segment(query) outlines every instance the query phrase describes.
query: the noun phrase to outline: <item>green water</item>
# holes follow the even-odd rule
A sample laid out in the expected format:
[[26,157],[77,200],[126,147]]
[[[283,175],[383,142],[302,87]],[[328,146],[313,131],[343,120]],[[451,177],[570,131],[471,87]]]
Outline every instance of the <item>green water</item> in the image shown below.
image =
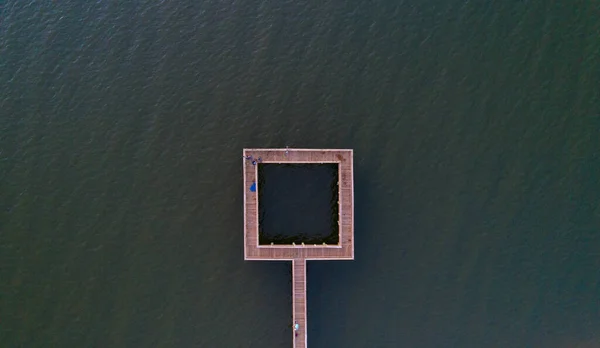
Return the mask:
[[243,147],[353,148],[355,159],[355,261],[308,262],[308,336],[312,347],[600,347],[600,33],[597,2],[357,1],[177,1],[95,2],[6,0],[0,6],[0,347],[291,347],[291,264],[243,261],[242,152]]
[[259,218],[258,222],[259,244],[319,244],[339,244],[339,192],[338,187],[339,177],[338,164],[266,164],[259,164],[257,169],[258,183],[258,208]]

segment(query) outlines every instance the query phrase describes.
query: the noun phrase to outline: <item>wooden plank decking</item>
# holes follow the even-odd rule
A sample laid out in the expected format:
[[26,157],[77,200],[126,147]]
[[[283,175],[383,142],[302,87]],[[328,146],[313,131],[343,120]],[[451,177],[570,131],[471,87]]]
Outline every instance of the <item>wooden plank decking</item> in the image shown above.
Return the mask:
[[294,324],[299,324],[299,329],[294,332],[294,348],[307,348],[307,337],[306,292],[306,259],[295,259],[292,261],[293,275],[293,314]]
[[[287,260],[292,261],[293,277],[293,317],[294,323],[298,323],[299,329],[293,332],[294,348],[305,348],[307,344],[306,277],[306,260],[354,259],[354,233],[353,198],[354,193],[353,184],[353,151],[342,149],[289,149],[244,149],[243,154],[244,206],[244,256],[246,260],[269,260],[273,261]],[[258,228],[259,221],[258,200],[258,164],[254,165],[251,160],[247,160],[245,156],[251,156],[255,159],[261,158],[261,163],[338,163],[339,233],[339,243],[335,245],[259,245]],[[255,192],[250,189],[253,184],[257,185]]]
[[243,156],[251,156],[255,158],[261,158],[263,163],[338,163],[339,183],[339,244],[335,245],[259,245],[258,232],[258,192],[253,192],[249,189],[255,182],[258,190],[258,166],[243,158],[244,196],[244,252],[246,260],[292,260],[298,258],[302,258],[314,260],[341,259],[354,259],[353,220],[353,158],[352,150],[300,149],[244,149]]

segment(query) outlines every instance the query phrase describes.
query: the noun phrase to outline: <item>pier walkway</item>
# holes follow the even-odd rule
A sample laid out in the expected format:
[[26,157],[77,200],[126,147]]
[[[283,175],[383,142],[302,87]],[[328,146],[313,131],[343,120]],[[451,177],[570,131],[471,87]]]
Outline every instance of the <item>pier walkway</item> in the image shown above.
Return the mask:
[[[293,316],[292,331],[294,348],[307,348],[307,313],[306,260],[354,260],[354,227],[353,204],[354,189],[353,168],[353,151],[349,149],[298,149],[282,148],[280,149],[243,149],[244,219],[244,260],[278,261],[292,261],[292,267],[293,287],[292,291],[293,303]],[[334,245],[322,244],[263,245],[259,244],[259,229],[258,166],[263,163],[290,164],[309,164],[334,163],[338,165],[338,205],[339,243]],[[294,329],[297,322],[298,330]]]

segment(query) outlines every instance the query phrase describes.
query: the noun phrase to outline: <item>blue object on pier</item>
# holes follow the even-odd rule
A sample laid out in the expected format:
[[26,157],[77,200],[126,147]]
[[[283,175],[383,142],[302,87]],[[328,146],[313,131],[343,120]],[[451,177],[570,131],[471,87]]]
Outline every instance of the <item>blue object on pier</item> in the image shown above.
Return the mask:
[[251,193],[252,192],[256,192],[256,184],[257,183],[253,182],[250,188]]

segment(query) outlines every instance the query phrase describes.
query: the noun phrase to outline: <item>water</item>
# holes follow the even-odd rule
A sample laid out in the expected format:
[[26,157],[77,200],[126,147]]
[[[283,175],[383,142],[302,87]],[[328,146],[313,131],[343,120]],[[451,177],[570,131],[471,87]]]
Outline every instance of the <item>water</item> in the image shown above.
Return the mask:
[[339,244],[339,198],[338,185],[339,179],[338,164],[258,164],[259,196],[259,244],[315,244]]
[[311,347],[565,347],[600,345],[600,185],[597,178],[600,171],[600,47],[597,12],[592,1],[575,5],[521,1],[492,2],[387,0],[378,2],[222,1],[133,2],[5,1],[0,6],[0,340],[5,347],[291,347],[291,291],[289,263],[243,262],[242,147],[354,148],[355,160],[355,262],[308,262],[309,340]]

